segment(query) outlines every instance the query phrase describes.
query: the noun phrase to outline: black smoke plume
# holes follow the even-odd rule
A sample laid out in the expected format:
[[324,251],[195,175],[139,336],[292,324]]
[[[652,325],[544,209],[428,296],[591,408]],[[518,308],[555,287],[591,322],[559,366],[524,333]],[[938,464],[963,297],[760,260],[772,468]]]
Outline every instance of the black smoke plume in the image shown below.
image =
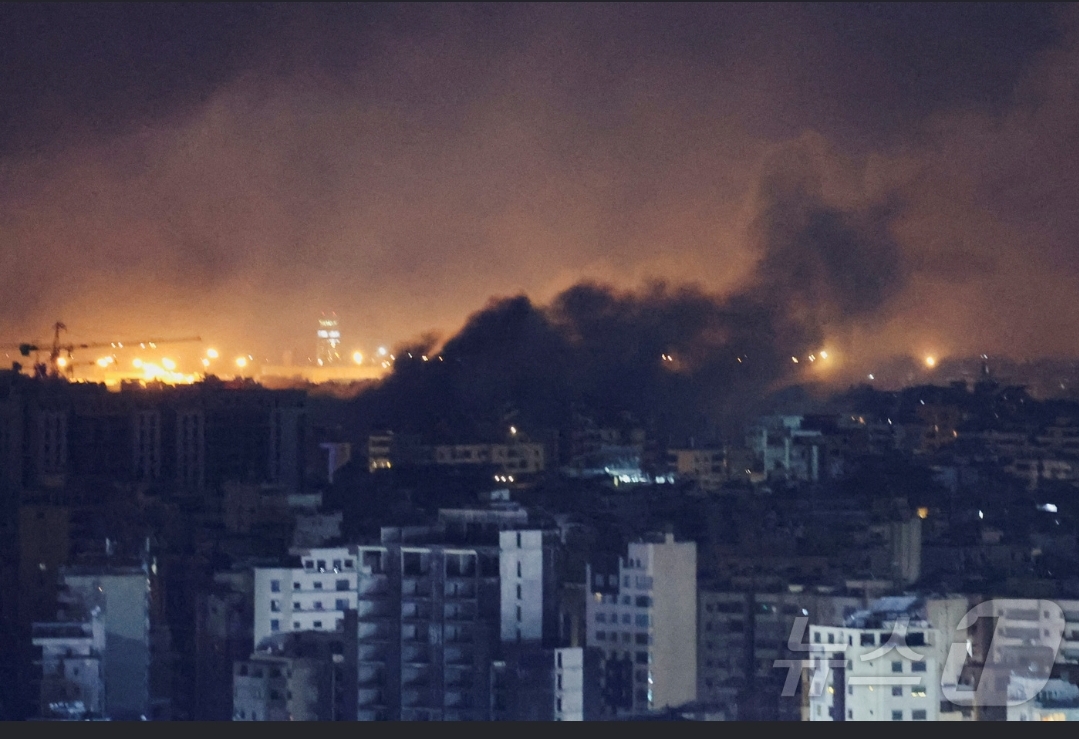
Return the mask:
[[792,361],[819,350],[827,332],[854,322],[871,320],[905,285],[908,270],[889,229],[896,206],[836,207],[825,202],[818,179],[796,151],[761,180],[752,230],[762,252],[752,280],[731,296],[716,296],[696,286],[656,282],[629,293],[586,281],[559,294],[549,305],[537,306],[525,296],[497,299],[471,317],[462,330],[439,349],[431,342],[399,350],[394,374],[358,400],[374,425],[450,438],[500,437],[511,419],[524,428],[565,429],[579,413],[599,423],[618,423],[628,417],[663,439],[700,438],[719,428],[731,434],[746,418],[761,411],[769,394],[800,381],[801,365]]

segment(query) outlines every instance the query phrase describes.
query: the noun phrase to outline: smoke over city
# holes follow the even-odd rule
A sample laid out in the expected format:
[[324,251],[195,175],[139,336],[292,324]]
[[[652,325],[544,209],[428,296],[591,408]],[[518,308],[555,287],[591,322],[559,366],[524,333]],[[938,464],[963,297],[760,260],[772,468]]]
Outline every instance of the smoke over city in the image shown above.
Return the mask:
[[415,426],[428,428],[450,421],[496,425],[508,408],[536,426],[564,425],[573,413],[614,415],[628,413],[635,422],[674,428],[706,430],[744,420],[746,413],[761,410],[768,395],[788,384],[815,383],[828,378],[828,340],[854,320],[864,324],[880,316],[903,288],[910,269],[889,230],[897,206],[890,203],[837,207],[824,202],[815,140],[778,151],[761,177],[752,231],[762,252],[743,289],[721,297],[693,284],[656,282],[635,290],[622,290],[608,284],[581,282],[560,293],[548,305],[536,305],[525,295],[493,301],[441,347],[431,340],[398,349],[398,373],[374,394],[389,394],[384,409],[398,415],[397,423],[414,416]]
[[[680,378],[715,399],[737,385],[733,358],[750,353],[753,387],[768,388],[794,377],[845,384],[866,377],[892,356],[1004,354],[1015,357],[1076,354],[1076,210],[1072,206],[1076,133],[1074,18],[1057,10],[1030,17],[1022,35],[992,13],[953,20],[977,31],[986,51],[949,59],[947,37],[908,8],[882,20],[866,9],[835,19],[827,8],[763,8],[742,14],[646,6],[629,10],[447,7],[424,14],[404,7],[346,12],[247,9],[218,20],[173,8],[166,24],[150,11],[111,24],[107,13],[55,18],[66,67],[54,73],[45,47],[25,50],[18,39],[33,38],[33,16],[13,13],[4,47],[19,71],[5,82],[0,187],[0,331],[4,343],[43,339],[53,321],[64,320],[74,340],[197,334],[223,351],[253,356],[252,365],[313,361],[315,319],[324,310],[337,310],[348,353],[434,332],[448,337],[493,296],[525,295],[543,325],[569,347],[591,347],[570,362],[626,368]],[[932,54],[889,41],[876,56],[859,52],[857,39],[876,39],[884,22],[935,48]],[[834,352],[828,374],[789,360],[821,348]],[[767,52],[751,42],[767,28]],[[474,321],[449,348],[478,331]],[[188,32],[210,46],[185,44]]]

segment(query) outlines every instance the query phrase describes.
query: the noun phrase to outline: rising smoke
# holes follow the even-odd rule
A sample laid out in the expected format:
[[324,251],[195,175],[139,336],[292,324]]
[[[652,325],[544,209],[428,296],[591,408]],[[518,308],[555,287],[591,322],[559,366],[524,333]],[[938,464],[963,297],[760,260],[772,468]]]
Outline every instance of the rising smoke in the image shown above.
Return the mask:
[[898,209],[894,202],[838,207],[825,201],[814,138],[784,148],[770,159],[753,199],[758,214],[752,228],[761,251],[757,267],[743,289],[721,297],[696,285],[655,282],[633,291],[594,282],[581,282],[560,293],[548,305],[538,306],[524,296],[494,300],[440,348],[429,342],[399,349],[396,373],[363,402],[385,415],[379,422],[422,428],[468,429],[471,434],[499,435],[505,413],[519,414],[520,422],[534,427],[563,428],[578,413],[608,424],[627,417],[659,434],[709,434],[709,430],[736,428],[748,415],[762,410],[770,393],[806,380],[807,356],[819,351],[828,337],[853,320],[864,324],[883,314],[892,299],[903,290],[909,269],[889,229]]

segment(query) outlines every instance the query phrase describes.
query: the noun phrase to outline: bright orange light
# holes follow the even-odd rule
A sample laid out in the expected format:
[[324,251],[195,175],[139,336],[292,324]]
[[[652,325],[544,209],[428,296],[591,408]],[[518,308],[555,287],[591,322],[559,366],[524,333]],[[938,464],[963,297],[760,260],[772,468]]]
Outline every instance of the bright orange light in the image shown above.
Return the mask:
[[927,356],[924,361],[927,367],[931,368],[935,367],[937,363],[937,359],[933,356]]
[[209,367],[210,362],[208,358],[203,358],[201,361],[203,366],[205,367]]
[[57,365],[60,367],[66,367],[68,363],[67,359],[63,357],[58,357],[57,360]]
[[246,367],[248,363],[248,358],[240,356],[235,361],[237,367],[242,368]]
[[138,358],[137,358],[133,360],[133,366],[138,369],[142,368],[143,364],[142,360]]
[[209,359],[217,359],[220,355],[216,349],[211,348],[207,350],[206,355]]
[[177,365],[172,359],[168,358],[162,358],[161,364],[165,369],[171,372],[175,370]]
[[361,364],[363,360],[363,356],[361,352],[355,351],[352,356],[353,361],[357,364]]
[[95,363],[100,367],[104,368],[111,364],[115,360],[110,356],[100,357]]

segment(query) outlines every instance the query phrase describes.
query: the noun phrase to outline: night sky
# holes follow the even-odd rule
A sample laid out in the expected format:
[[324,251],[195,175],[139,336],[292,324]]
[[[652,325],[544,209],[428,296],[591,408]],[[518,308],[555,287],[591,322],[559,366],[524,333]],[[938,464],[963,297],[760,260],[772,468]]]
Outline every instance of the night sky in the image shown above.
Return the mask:
[[751,301],[812,327],[811,340],[834,348],[837,376],[861,374],[888,355],[1076,355],[1079,349],[1079,18],[1074,8],[1044,5],[585,6],[3,6],[0,13],[0,342],[44,337],[53,320],[64,319],[75,338],[198,333],[223,346],[279,360],[284,350],[310,356],[318,311],[336,309],[348,349],[402,341],[434,330],[447,339],[492,298],[525,294],[537,305],[565,306],[561,292],[585,280],[604,283],[632,299],[691,284],[721,307]]

